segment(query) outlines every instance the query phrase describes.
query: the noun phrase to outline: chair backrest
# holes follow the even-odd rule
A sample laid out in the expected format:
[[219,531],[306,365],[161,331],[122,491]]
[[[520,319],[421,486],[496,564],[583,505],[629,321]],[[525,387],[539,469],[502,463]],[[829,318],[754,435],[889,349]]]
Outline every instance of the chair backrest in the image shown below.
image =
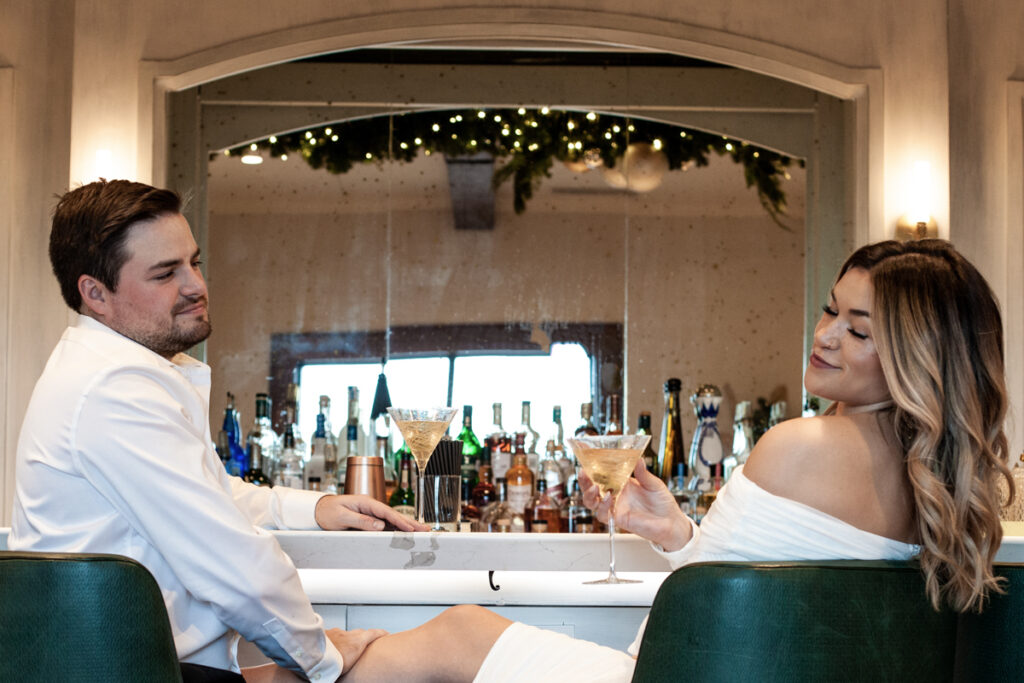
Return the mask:
[[0,552],[0,680],[7,681],[182,681],[167,613],[158,585],[150,573],[136,561],[116,555],[48,553]]
[[840,561],[826,562],[703,563],[685,566],[669,576],[656,594],[639,654],[633,681],[678,681],[682,680],[783,682],[798,681],[888,681],[936,683],[953,680],[957,617],[949,611],[935,612],[926,597],[922,575],[914,562]]
[[1024,564],[1003,564],[995,566],[996,574],[1008,580],[1004,586],[1005,594],[992,594],[982,613],[967,613],[960,616],[957,633],[956,680],[973,683],[1001,683],[1008,681],[1024,680]]

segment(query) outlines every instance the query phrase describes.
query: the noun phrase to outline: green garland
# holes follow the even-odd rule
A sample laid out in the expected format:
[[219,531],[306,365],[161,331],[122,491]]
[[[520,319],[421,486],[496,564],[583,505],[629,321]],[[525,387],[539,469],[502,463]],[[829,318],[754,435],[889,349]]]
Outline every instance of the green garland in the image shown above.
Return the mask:
[[613,168],[631,142],[651,142],[666,155],[670,171],[708,164],[709,154],[726,155],[743,167],[747,186],[756,188],[761,203],[775,222],[785,228],[781,220],[787,206],[781,182],[789,177],[786,169],[795,161],[789,157],[722,136],[651,121],[588,113],[544,109],[480,109],[406,114],[353,120],[272,137],[226,151],[233,157],[266,150],[275,158],[298,152],[311,167],[338,174],[348,172],[355,163],[371,163],[383,160],[413,161],[420,151],[455,157],[487,153],[499,161],[492,179],[495,187],[511,179],[513,183],[515,212],[522,213],[535,188],[548,176],[554,161],[595,163],[598,156],[606,167]]

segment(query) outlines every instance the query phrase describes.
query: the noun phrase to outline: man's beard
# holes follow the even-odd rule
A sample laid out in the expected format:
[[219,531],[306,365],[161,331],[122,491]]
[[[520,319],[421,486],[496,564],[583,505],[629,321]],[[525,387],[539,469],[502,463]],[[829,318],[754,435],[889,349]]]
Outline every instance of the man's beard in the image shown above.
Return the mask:
[[165,334],[159,335],[143,335],[143,338],[134,340],[167,359],[179,353],[186,351],[209,337],[213,328],[209,320],[202,320],[194,323],[186,329],[173,328]]

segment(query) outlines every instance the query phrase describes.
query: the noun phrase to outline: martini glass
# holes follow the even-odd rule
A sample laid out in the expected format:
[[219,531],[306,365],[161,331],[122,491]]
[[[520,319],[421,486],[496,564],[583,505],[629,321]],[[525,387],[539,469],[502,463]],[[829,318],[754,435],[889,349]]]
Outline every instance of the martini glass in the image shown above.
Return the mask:
[[416,512],[417,521],[425,524],[424,509],[424,476],[426,467],[435,448],[443,435],[447,430],[457,410],[449,407],[424,409],[407,409],[388,407],[388,412],[397,425],[416,462],[418,471],[417,481]]
[[610,550],[609,575],[605,579],[583,582],[590,584],[606,584],[639,583],[639,581],[619,578],[615,573],[614,524],[615,504],[619,494],[627,482],[651,437],[647,435],[606,435],[602,436],[584,436],[566,439],[577,459],[589,477],[599,488],[600,497],[603,498],[606,492],[611,492],[612,502],[608,522]]

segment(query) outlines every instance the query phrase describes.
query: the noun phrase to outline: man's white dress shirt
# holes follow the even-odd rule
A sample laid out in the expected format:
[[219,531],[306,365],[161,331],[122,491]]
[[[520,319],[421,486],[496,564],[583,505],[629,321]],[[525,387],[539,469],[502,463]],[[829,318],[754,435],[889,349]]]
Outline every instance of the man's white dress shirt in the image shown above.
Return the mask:
[[300,671],[313,680],[333,681],[342,673],[342,656],[324,634],[322,618],[314,613],[293,564],[266,528],[315,529],[314,508],[322,494],[277,487],[272,489],[253,486],[227,474],[213,446],[209,426],[210,367],[181,353],[170,361],[88,317],[81,315],[77,324],[64,332],[33,392],[17,447],[15,500],[9,546],[12,550],[116,553],[136,559],[150,570],[162,590],[180,660],[238,671],[236,652],[239,633],[284,667]]

